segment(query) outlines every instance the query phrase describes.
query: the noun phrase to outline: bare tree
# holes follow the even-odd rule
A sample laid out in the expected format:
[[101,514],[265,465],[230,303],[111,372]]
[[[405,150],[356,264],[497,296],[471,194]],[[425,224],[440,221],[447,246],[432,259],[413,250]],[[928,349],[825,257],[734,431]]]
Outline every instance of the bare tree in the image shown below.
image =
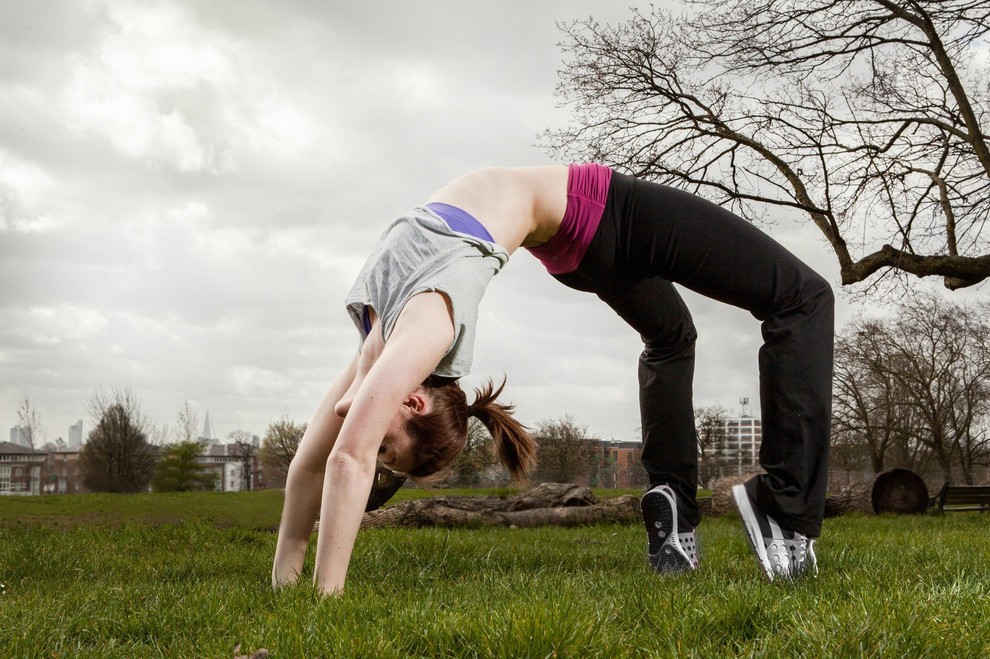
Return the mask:
[[572,482],[580,475],[591,471],[598,459],[600,442],[596,439],[587,438],[587,427],[578,426],[572,416],[568,415],[562,419],[539,422],[535,435],[538,444],[536,473],[539,479],[545,482]]
[[239,458],[245,490],[251,490],[256,485],[254,482],[254,463],[258,450],[254,443],[251,435],[247,431],[239,430],[234,430],[229,433],[228,437],[232,442],[231,454]]
[[957,439],[957,449],[961,471],[965,481],[970,484],[975,482],[974,467],[990,464],[990,378],[990,310],[984,305],[975,311],[970,310],[967,326],[968,358],[960,364],[960,386],[952,414],[952,423]]
[[167,422],[158,422],[148,419],[146,422],[145,434],[147,439],[152,445],[160,447],[168,444],[171,440],[172,430]]
[[983,352],[987,342],[974,339],[988,331],[986,305],[977,310],[949,303],[931,295],[924,295],[914,303],[903,304],[891,328],[892,347],[891,372],[911,397],[917,411],[920,430],[918,440],[926,446],[941,469],[946,480],[952,480],[952,466],[959,465],[964,480],[972,483],[972,465],[978,462],[985,463],[989,449],[985,432],[990,403],[990,394],[986,382],[990,375],[990,361]]
[[836,353],[834,417],[837,443],[832,447],[853,454],[857,446],[866,450],[875,473],[895,465],[923,471],[933,462],[946,480],[951,480],[955,471],[968,483],[974,480],[974,468],[990,461],[990,310],[986,304],[969,307],[949,303],[933,295],[919,295],[904,302],[889,322],[857,320],[839,335]]
[[716,405],[695,409],[695,421],[698,444],[698,469],[699,481],[703,486],[708,487],[717,479],[725,475],[725,468],[731,457],[726,453],[726,429],[727,411],[720,405]]
[[87,406],[94,422],[94,428],[89,434],[87,442],[80,453],[80,466],[84,483],[89,490],[97,491],[130,493],[144,490],[150,482],[158,450],[147,441],[146,431],[147,421],[140,409],[139,400],[130,390],[114,386],[108,390],[98,389],[88,402]]
[[574,110],[572,127],[547,134],[545,144],[560,155],[606,162],[638,175],[706,194],[750,219],[761,219],[770,206],[800,211],[818,228],[838,260],[843,285],[888,277],[905,284],[907,276],[940,276],[950,289],[973,285],[990,276],[990,258],[983,229],[990,210],[990,144],[983,123],[990,108],[990,93],[979,49],[990,27],[990,8],[981,0],[695,0],[693,13],[677,19],[658,9],[614,27],[589,20],[562,26],[566,60],[557,95]]
[[472,417],[468,423],[468,430],[464,447],[450,465],[443,479],[443,485],[449,487],[478,487],[484,484],[488,474],[498,466],[498,462],[494,452],[493,440],[489,432],[479,420]]
[[44,443],[44,428],[40,414],[32,402],[29,393],[25,391],[22,394],[21,400],[17,408],[17,414],[18,424],[23,430],[29,443],[29,448],[34,448],[40,446]]
[[199,440],[198,431],[198,419],[195,413],[191,409],[187,399],[177,414],[175,425],[175,430],[177,438],[179,442],[191,442]]
[[284,416],[282,418],[269,424],[264,435],[258,457],[268,481],[273,487],[284,487],[291,462],[296,453],[307,428],[307,423],[298,424]]
[[858,319],[837,336],[834,376],[833,435],[833,451],[835,456],[848,467],[853,467],[857,457],[865,456],[866,464],[861,466],[877,474],[889,467],[920,468],[925,457],[919,453],[917,440],[918,414],[909,392],[900,384],[893,371],[895,357],[892,353],[893,343],[887,327],[878,321]]

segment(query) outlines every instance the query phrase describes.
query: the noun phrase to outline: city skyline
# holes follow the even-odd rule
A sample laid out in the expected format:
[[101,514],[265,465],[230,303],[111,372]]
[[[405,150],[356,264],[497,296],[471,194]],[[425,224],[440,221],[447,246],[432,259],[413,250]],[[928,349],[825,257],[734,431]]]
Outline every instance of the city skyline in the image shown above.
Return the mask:
[[[10,427],[10,442],[19,445],[39,449],[48,443],[55,444],[61,439],[67,449],[79,449],[86,441],[89,432],[85,430],[85,423],[83,419],[79,419],[76,423],[70,425],[65,436],[50,437],[45,428],[38,441],[32,441],[30,429],[25,426],[16,424]],[[224,439],[232,439],[230,436],[223,438],[217,436],[207,410],[202,431],[197,436],[198,440],[222,443]],[[240,431],[245,433],[257,443],[264,434],[250,431]],[[170,433],[164,440],[167,443],[172,443],[180,440],[175,433]]]

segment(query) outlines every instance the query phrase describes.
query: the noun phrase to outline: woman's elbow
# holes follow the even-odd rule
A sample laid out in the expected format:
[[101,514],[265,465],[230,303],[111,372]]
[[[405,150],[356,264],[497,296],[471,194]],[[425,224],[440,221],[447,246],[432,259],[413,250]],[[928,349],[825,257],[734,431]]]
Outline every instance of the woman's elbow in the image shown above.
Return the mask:
[[367,456],[358,452],[352,451],[342,447],[338,450],[336,447],[331,453],[327,460],[326,467],[328,474],[345,475],[357,475],[374,472],[376,460],[374,456]]

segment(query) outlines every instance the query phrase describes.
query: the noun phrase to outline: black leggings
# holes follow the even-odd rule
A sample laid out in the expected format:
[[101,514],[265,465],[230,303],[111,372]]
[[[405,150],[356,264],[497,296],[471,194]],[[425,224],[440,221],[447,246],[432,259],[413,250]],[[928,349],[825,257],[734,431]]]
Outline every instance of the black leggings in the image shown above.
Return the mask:
[[690,313],[672,283],[676,283],[711,298],[748,310],[762,322],[763,345],[759,353],[762,438],[760,461],[766,473],[746,483],[759,506],[785,527],[816,538],[820,533],[824,507],[830,425],[834,322],[832,292],[828,282],[763,232],[725,209],[688,193],[614,172],[601,223],[577,271],[554,276],[568,287],[597,294],[642,336],[645,348],[638,362],[643,441],[642,461],[653,485],[667,483],[678,493],[680,512],[693,527],[701,521],[697,503],[697,446],[693,402],[694,347],[697,336]]

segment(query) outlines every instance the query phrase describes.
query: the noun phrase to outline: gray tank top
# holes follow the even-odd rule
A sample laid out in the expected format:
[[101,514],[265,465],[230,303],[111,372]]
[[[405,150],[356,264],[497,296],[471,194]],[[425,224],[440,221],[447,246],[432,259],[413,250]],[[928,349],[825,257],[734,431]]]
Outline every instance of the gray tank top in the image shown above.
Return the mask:
[[435,376],[461,377],[467,374],[471,367],[479,303],[491,278],[508,262],[509,254],[500,245],[468,234],[455,231],[440,217],[426,207],[418,206],[386,228],[359,274],[346,300],[347,311],[358,329],[362,344],[369,330],[365,323],[365,307],[373,308],[381,322],[383,342],[387,342],[403,306],[415,294],[427,291],[442,292],[449,298],[453,312],[454,338],[447,352],[434,371]]

